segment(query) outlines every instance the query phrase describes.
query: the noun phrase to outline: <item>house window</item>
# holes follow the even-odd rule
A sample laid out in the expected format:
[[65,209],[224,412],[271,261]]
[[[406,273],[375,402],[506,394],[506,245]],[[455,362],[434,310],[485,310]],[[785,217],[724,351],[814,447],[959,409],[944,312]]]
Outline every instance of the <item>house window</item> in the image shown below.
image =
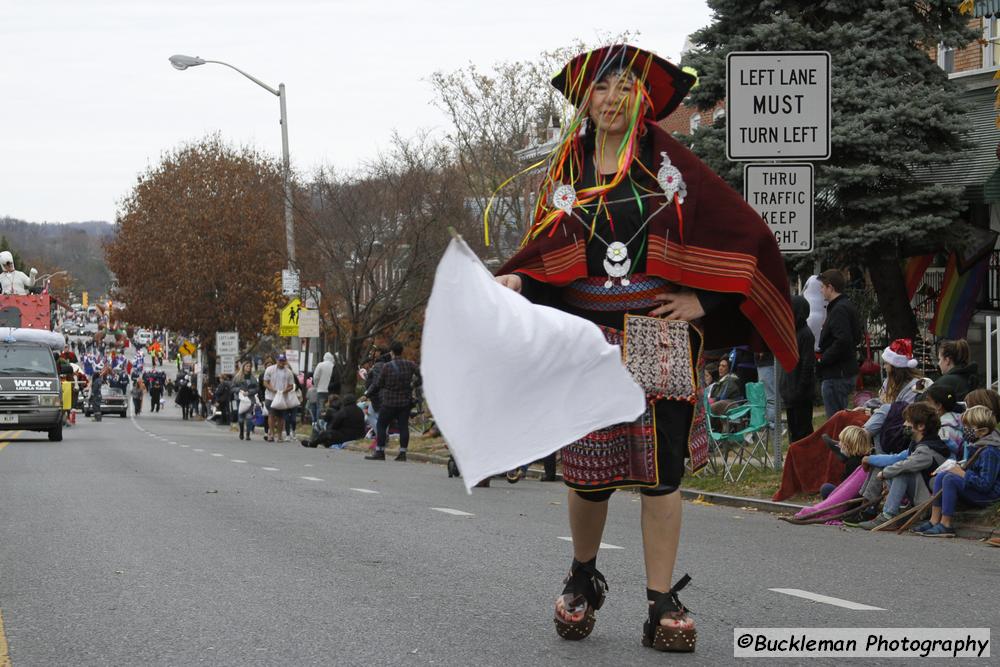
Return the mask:
[[690,117],[689,125],[690,133],[694,133],[700,126],[701,120],[700,114],[695,114]]
[[987,17],[983,19],[983,37],[984,41],[983,52],[983,67],[993,67],[1000,66],[1000,19],[995,16],[991,17]]
[[955,69],[954,59],[955,53],[954,49],[946,48],[939,44],[937,51],[937,61],[939,66],[947,73],[953,73]]

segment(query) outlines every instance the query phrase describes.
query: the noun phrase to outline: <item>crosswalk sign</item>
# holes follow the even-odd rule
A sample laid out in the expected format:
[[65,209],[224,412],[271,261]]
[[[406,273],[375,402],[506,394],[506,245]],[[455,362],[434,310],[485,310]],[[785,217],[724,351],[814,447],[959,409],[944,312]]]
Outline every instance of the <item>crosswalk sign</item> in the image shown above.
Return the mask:
[[302,308],[302,304],[300,298],[294,298],[281,310],[280,321],[280,336],[285,337],[297,337],[299,334],[299,312]]

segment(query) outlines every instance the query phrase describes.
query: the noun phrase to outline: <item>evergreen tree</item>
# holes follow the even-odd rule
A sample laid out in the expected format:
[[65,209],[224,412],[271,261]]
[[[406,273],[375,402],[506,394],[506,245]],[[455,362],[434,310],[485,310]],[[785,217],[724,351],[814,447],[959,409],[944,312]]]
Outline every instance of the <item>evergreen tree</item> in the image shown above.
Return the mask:
[[[726,54],[733,51],[828,51],[831,55],[832,131],[830,160],[815,162],[816,253],[834,263],[862,263],[869,269],[891,337],[913,337],[918,329],[905,292],[899,250],[901,241],[932,241],[943,237],[947,225],[957,219],[962,209],[960,186],[919,182],[913,175],[953,158],[963,148],[960,91],[930,56],[929,49],[939,44],[959,48],[977,37],[959,10],[960,0],[767,0],[758,3],[739,0],[707,0],[715,13],[714,22],[691,36],[696,48],[685,56],[684,63],[697,69],[701,83],[691,94],[692,104],[707,110],[725,97]],[[715,126],[699,129],[692,138],[693,149],[735,187],[742,189],[742,164],[727,161],[725,154],[725,124],[721,119]]]

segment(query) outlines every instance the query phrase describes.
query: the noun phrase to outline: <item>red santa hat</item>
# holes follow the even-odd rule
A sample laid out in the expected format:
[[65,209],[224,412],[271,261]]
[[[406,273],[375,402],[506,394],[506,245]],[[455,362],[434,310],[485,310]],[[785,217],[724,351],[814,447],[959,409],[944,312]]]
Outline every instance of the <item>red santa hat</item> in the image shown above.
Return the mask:
[[917,368],[918,362],[913,358],[912,347],[912,343],[910,339],[896,339],[882,352],[882,359],[893,367],[900,368]]

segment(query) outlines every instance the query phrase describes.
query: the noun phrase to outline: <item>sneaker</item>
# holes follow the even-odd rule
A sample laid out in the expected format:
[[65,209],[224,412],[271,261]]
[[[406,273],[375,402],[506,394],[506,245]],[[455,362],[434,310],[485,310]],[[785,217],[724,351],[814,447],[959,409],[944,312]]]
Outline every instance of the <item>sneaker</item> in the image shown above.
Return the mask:
[[919,525],[911,530],[911,532],[920,534],[924,533],[935,525],[929,521],[925,521]]
[[407,454],[406,450],[401,450],[395,458],[394,460],[400,462],[406,462],[407,458]]
[[941,537],[948,538],[955,537],[955,532],[953,528],[944,526],[943,523],[938,523],[928,530],[923,532],[922,535],[928,537]]
[[871,530],[886,523],[892,519],[892,516],[886,515],[884,512],[879,514],[873,519],[859,523],[857,527],[867,530]]
[[376,450],[371,454],[364,457],[365,460],[371,460],[386,461],[384,450]]

